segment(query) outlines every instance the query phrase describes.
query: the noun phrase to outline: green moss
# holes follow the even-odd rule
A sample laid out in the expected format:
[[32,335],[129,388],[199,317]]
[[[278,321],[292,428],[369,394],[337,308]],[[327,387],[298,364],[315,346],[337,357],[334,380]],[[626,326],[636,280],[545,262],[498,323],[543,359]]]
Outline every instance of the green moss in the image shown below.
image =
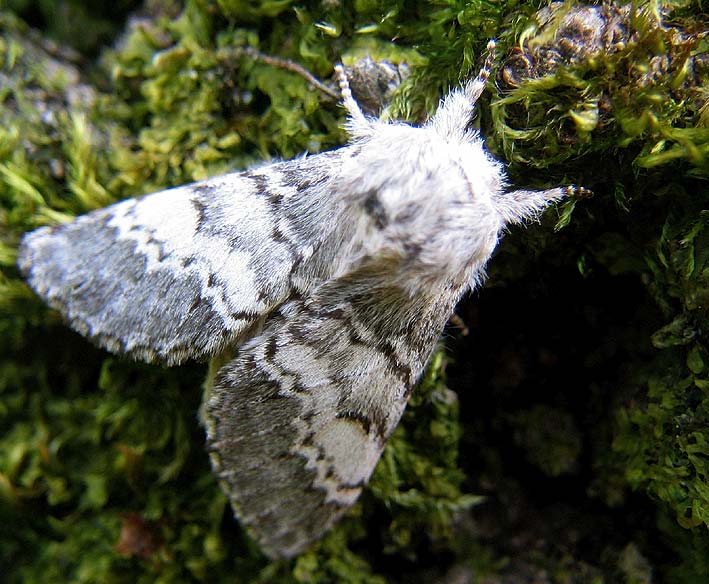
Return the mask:
[[667,25],[653,3],[645,2],[619,7],[615,5],[580,8],[572,3],[556,2],[551,8],[518,21],[517,30],[526,43],[520,47],[512,46],[498,76],[502,88],[508,91],[493,103],[492,110],[503,149],[509,158],[539,167],[572,160],[584,152],[614,149],[629,150],[629,160],[638,167],[649,168],[673,162],[685,163],[693,167],[693,172],[705,177],[709,152],[709,132],[704,113],[709,72],[706,63],[707,40],[693,32],[702,26],[691,16],[674,16],[671,10],[684,8],[681,3],[666,2]]
[[515,429],[515,442],[521,448],[527,451],[527,460],[549,476],[557,476],[573,472],[578,464],[578,459],[581,453],[581,435],[572,416],[565,411],[536,404],[531,410],[512,414],[510,422]]
[[[193,0],[177,11],[174,2],[151,2],[146,17],[126,25],[118,42],[89,63],[50,44],[9,13],[0,15],[0,465],[0,572],[11,582],[185,582],[189,581],[314,582],[434,581],[460,573],[474,581],[487,575],[525,581],[544,573],[553,582],[635,580],[649,569],[676,582],[700,582],[707,575],[709,379],[706,331],[709,282],[706,169],[706,40],[691,35],[696,5],[666,3],[673,20],[661,21],[645,2],[637,5],[631,25],[637,37],[613,52],[558,64],[509,88],[501,76],[514,63],[513,38],[554,30],[531,24],[538,4],[471,2],[212,2]],[[563,174],[597,191],[593,200],[567,204],[540,225],[507,237],[492,263],[487,287],[461,308],[472,334],[445,340],[454,360],[437,353],[360,502],[325,539],[295,561],[268,563],[241,531],[210,471],[198,415],[204,366],[159,369],[110,358],[67,330],[21,282],[14,264],[20,234],[122,199],[267,160],[329,149],[343,143],[342,110],[296,75],[244,56],[239,47],[248,46],[294,60],[327,81],[335,61],[351,62],[366,54],[408,64],[411,70],[388,109],[388,116],[420,121],[449,87],[477,70],[479,52],[492,35],[501,39],[500,94],[480,115],[484,133],[509,162],[513,184],[559,185]],[[668,67],[658,68],[656,57],[664,51],[674,55]],[[72,20],[76,37],[88,24],[84,17]]]
[[[670,215],[665,223],[655,256],[647,259],[653,274],[652,289],[669,322],[652,336],[653,343],[662,353],[655,366],[648,368],[647,392],[642,392],[642,401],[627,404],[618,411],[618,429],[613,445],[613,455],[631,486],[644,489],[663,504],[679,525],[691,531],[695,546],[706,545],[709,523],[709,393],[706,343],[707,305],[705,300],[709,274],[709,254],[706,210],[701,209],[703,202],[697,201]],[[704,562],[697,562],[697,569],[704,569]]]

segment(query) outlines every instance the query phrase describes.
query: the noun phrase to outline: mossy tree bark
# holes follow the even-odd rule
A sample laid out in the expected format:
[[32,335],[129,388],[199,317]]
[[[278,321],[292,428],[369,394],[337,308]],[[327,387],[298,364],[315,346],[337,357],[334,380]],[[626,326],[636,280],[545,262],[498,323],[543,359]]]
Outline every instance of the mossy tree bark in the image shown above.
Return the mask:
[[[120,581],[406,582],[647,581],[698,582],[709,574],[709,359],[706,334],[709,329],[709,105],[709,59],[697,2],[591,8],[567,4],[537,13],[538,3],[438,2],[330,2],[150,1],[126,19],[136,5],[98,2],[90,11],[66,0],[66,31],[47,14],[14,2],[0,17],[0,270],[0,518],[0,571],[9,582]],[[569,181],[593,188],[596,197],[548,212],[539,224],[509,234],[491,264],[485,288],[458,308],[469,335],[452,326],[362,498],[343,523],[310,551],[292,562],[268,563],[241,532],[209,469],[198,412],[206,366],[196,364],[173,370],[139,365],[102,353],[71,332],[24,286],[13,263],[21,233],[119,200],[269,160],[331,149],[343,143],[342,109],[295,73],[244,56],[241,46],[291,59],[327,81],[339,59],[350,65],[365,55],[409,67],[385,114],[417,123],[433,110],[444,90],[476,71],[478,54],[493,35],[501,47],[499,74],[479,120],[489,147],[507,161],[513,184],[541,187]],[[43,29],[30,30],[17,13]]]

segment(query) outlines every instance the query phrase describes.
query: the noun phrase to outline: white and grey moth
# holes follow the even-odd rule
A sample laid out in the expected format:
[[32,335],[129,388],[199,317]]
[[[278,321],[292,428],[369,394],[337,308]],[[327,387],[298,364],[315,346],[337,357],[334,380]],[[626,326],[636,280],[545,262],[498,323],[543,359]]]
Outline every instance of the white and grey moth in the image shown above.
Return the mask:
[[485,65],[477,77],[447,95],[432,118],[421,127],[366,118],[351,95],[345,74],[338,68],[350,142],[337,150],[268,165],[132,199],[89,213],[68,224],[41,228],[23,237],[17,263],[31,286],[79,332],[110,351],[168,365],[218,356],[221,363],[203,408],[212,464],[240,520],[271,557],[292,557],[322,535],[355,501],[371,475],[446,322],[463,294],[478,284],[504,227],[535,217],[549,204],[585,189],[572,187],[507,192],[503,165],[488,154],[478,133],[468,126],[489,74],[495,45],[491,41]]

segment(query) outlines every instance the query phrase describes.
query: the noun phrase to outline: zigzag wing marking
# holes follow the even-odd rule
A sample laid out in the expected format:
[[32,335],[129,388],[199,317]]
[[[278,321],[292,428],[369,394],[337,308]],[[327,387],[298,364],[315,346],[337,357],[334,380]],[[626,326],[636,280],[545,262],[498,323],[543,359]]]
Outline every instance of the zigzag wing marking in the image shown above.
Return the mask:
[[220,369],[205,408],[208,442],[214,467],[238,517],[270,557],[292,557],[324,534],[355,501],[376,466],[388,438],[401,417],[413,385],[423,369],[456,299],[413,297],[386,284],[390,276],[385,270],[376,275],[366,267],[318,287],[310,299],[290,301],[281,311],[288,317],[274,316],[261,335],[244,344],[235,359]]
[[329,277],[337,250],[330,244],[326,253],[317,253],[322,240],[339,228],[332,223],[343,216],[330,193],[340,164],[351,155],[350,149],[345,149],[272,165],[241,173],[235,173],[129,200],[82,216],[68,224],[42,228],[26,235],[20,246],[18,264],[30,285],[78,331],[106,349],[146,360],[176,364],[188,358],[205,358],[239,342],[257,330],[265,316],[294,292],[306,292],[319,276]]

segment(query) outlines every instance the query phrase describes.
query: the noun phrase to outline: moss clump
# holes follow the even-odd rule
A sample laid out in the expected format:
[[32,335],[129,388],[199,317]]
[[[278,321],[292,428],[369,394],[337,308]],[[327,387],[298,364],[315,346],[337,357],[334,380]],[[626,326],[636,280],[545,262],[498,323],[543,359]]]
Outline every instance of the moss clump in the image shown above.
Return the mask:
[[642,403],[626,404],[618,413],[618,433],[613,445],[614,456],[622,465],[626,478],[631,486],[644,488],[669,507],[679,524],[688,529],[699,528],[699,533],[709,527],[709,460],[707,456],[709,443],[709,366],[706,335],[709,277],[709,215],[699,202],[686,209],[684,216],[669,216],[658,243],[655,256],[647,259],[653,274],[652,290],[669,322],[653,334],[652,343],[659,351],[657,366],[648,370],[648,385]]
[[[707,178],[709,135],[705,110],[709,62],[706,57],[707,41],[702,32],[701,17],[672,11],[672,3],[666,6],[667,18],[651,3],[594,6],[557,2],[525,19],[518,20],[519,44],[510,49],[497,75],[503,94],[493,105],[493,111],[504,149],[508,156],[541,167],[570,160],[589,150],[602,151],[611,148],[632,149],[634,165],[645,169],[683,159],[694,166],[694,172]],[[555,114],[550,123],[549,114],[552,110]]]

